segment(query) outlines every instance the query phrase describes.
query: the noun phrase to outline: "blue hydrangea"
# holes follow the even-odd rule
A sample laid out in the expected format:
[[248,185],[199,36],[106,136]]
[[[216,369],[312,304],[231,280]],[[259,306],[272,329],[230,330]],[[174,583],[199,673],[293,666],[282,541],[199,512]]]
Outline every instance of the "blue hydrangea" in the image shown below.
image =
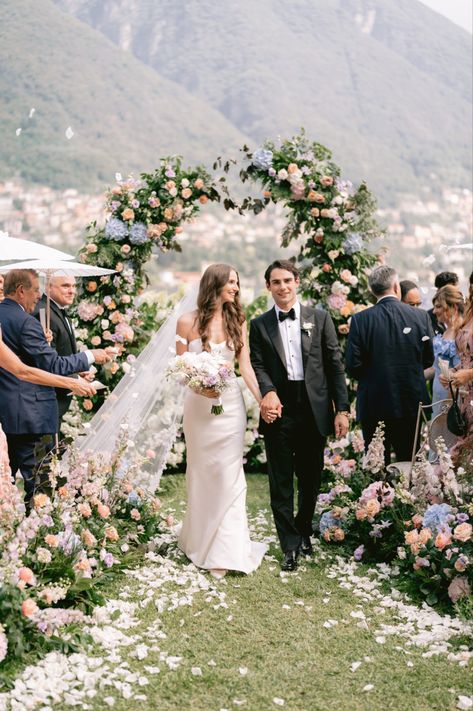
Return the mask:
[[363,248],[363,244],[362,237],[357,233],[353,233],[348,235],[342,244],[345,254],[352,255],[358,252]]
[[423,521],[423,526],[430,529],[435,532],[437,532],[448,523],[447,518],[451,515],[452,511],[451,507],[447,504],[434,504],[428,507],[424,514]]
[[273,154],[271,150],[260,148],[255,151],[252,158],[252,165],[256,167],[263,170],[269,170],[272,166]]
[[333,527],[340,527],[341,523],[340,519],[334,518],[330,512],[326,512],[322,514],[319,523],[319,530],[322,535],[325,530],[329,529]]
[[143,244],[149,241],[146,224],[142,223],[136,223],[131,227],[130,232],[129,239],[132,244],[138,245]]
[[127,503],[134,506],[139,506],[141,502],[141,499],[135,491],[131,491],[133,492],[130,492],[127,499]]
[[107,223],[105,227],[105,234],[111,239],[117,241],[123,241],[128,235],[128,229],[125,223],[120,220],[120,219],[113,217]]

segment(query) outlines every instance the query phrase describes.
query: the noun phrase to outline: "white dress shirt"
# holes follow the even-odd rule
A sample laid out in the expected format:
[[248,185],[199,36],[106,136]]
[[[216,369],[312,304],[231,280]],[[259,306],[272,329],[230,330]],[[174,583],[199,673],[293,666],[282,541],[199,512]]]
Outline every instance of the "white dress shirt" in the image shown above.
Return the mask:
[[279,312],[283,310],[275,304],[276,315],[285,354],[288,379],[294,381],[299,381],[304,380],[304,375],[302,355],[301,338],[300,303],[297,300],[293,306],[296,317],[295,319],[287,318],[283,321],[279,321]]

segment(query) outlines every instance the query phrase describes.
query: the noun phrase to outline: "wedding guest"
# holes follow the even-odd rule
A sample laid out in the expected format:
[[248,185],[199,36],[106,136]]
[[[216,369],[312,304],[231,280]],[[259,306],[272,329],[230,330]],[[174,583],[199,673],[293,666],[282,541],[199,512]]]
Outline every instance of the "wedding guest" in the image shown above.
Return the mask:
[[410,280],[400,280],[401,296],[401,300],[402,302],[414,307],[420,307],[422,303],[422,299],[420,291],[416,283]]
[[[69,356],[60,356],[48,345],[42,328],[32,314],[40,296],[38,274],[33,269],[8,271],[4,283],[5,299],[0,304],[0,322],[4,342],[25,365],[38,367],[56,375],[66,375],[87,370],[92,362],[105,362],[111,359],[106,350],[97,350]],[[58,414],[55,392],[51,387],[21,381],[4,369],[0,367],[0,422],[7,437],[10,462],[13,475],[20,470],[25,482],[25,498],[28,503],[33,495],[36,467],[35,448],[46,435],[51,440],[57,430]]]
[[[458,286],[459,279],[457,273],[445,271],[436,275],[434,285],[437,290],[438,290],[447,285]],[[440,322],[438,320],[434,312],[434,308],[427,310],[431,319],[434,334],[443,333],[446,327]]]
[[[455,338],[456,347],[460,361],[455,367],[451,375],[452,386],[459,389],[460,396],[459,403],[461,412],[466,422],[467,430],[465,436],[461,437],[452,449],[451,454],[455,464],[464,466],[467,471],[471,472],[473,467],[473,271],[469,278],[469,292],[465,307],[464,317],[457,326]],[[447,381],[442,377],[442,384],[446,385]]]
[[[69,356],[78,352],[73,326],[67,314],[67,307],[72,305],[76,292],[76,285],[74,276],[59,276],[51,278],[46,287],[46,291],[37,304],[33,315],[40,321],[40,311],[46,312],[47,304],[47,295],[49,292],[50,302],[50,327],[52,338],[50,344],[60,356]],[[72,395],[66,390],[59,388],[56,392],[58,407],[58,432],[60,436],[62,419],[68,410],[72,400]]]
[[441,368],[439,360],[447,361],[447,368],[452,368],[460,362],[455,343],[455,334],[463,315],[463,295],[457,287],[450,285],[446,285],[437,291],[433,299],[433,310],[438,321],[445,325],[446,330],[441,334],[436,334],[433,340],[434,356],[435,360],[433,366],[425,371],[425,376],[428,380],[433,379],[432,396],[432,417],[437,416],[443,407],[439,401],[451,398],[449,389],[440,383]]
[[369,445],[380,420],[385,423],[385,462],[389,465],[392,448],[398,461],[410,461],[413,453],[419,401],[427,405],[429,401],[423,370],[433,364],[432,328],[427,312],[400,302],[401,292],[398,277],[394,269],[384,265],[373,270],[369,277],[369,286],[377,301],[376,305],[352,316],[348,340],[346,358],[348,374],[358,380],[357,403],[357,418],[361,423],[366,449]]

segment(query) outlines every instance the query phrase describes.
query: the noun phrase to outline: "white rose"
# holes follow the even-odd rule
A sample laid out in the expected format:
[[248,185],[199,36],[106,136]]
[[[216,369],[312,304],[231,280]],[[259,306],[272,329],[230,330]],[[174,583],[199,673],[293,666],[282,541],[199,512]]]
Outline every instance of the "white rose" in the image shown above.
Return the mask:
[[339,250],[330,250],[328,253],[328,257],[333,261],[339,256]]
[[357,285],[359,280],[357,279],[359,278],[354,275],[352,275],[349,280],[349,282],[352,286],[356,286]]
[[101,328],[104,330],[109,328],[110,322],[108,319],[102,319],[101,322]]
[[286,170],[284,169],[282,169],[278,171],[277,177],[281,180],[286,180],[288,176],[288,174]]
[[334,205],[341,205],[343,202],[343,198],[339,195],[338,195],[333,198],[332,203]]
[[188,179],[184,178],[181,182],[181,186],[184,188],[188,187],[189,185],[190,184]]

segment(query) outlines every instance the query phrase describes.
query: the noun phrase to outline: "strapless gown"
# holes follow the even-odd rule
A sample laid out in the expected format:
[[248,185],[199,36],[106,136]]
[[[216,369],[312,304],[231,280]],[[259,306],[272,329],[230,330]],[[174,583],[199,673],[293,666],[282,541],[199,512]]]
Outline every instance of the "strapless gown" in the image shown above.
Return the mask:
[[[205,569],[224,569],[250,573],[258,568],[267,549],[266,544],[250,541],[246,509],[246,481],[243,468],[243,448],[246,425],[246,413],[240,388],[236,379],[222,395],[223,413],[219,415],[210,414],[213,400],[197,394],[188,389],[185,399],[183,425],[187,451],[186,485],[187,489],[187,508],[179,537],[179,547],[196,566]],[[211,345],[212,350],[223,354],[228,361],[234,363],[234,352],[224,343]],[[202,348],[200,339],[195,339],[188,344],[189,351],[200,352]]]

